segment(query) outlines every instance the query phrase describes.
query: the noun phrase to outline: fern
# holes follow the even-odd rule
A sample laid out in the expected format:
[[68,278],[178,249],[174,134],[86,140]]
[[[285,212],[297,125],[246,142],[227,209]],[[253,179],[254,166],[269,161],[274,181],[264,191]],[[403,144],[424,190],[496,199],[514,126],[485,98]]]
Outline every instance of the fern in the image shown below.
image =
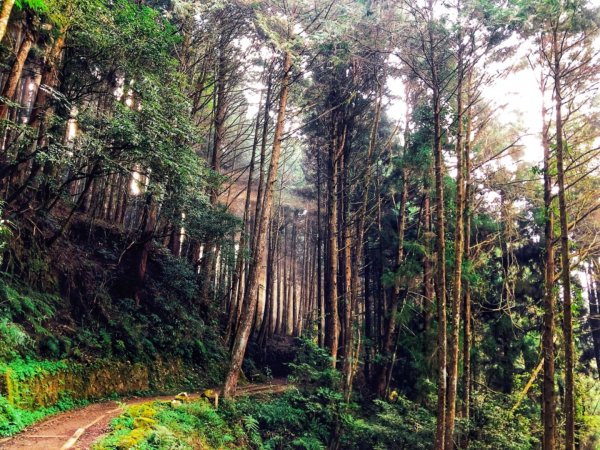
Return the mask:
[[16,0],[15,5],[20,9],[27,7],[37,12],[44,12],[48,10],[48,6],[44,0]]
[[247,432],[252,433],[258,433],[259,431],[259,423],[253,416],[249,415],[243,418],[244,427]]
[[294,448],[302,449],[307,450],[323,450],[326,448],[320,441],[315,438],[311,436],[303,436],[296,439],[291,443]]

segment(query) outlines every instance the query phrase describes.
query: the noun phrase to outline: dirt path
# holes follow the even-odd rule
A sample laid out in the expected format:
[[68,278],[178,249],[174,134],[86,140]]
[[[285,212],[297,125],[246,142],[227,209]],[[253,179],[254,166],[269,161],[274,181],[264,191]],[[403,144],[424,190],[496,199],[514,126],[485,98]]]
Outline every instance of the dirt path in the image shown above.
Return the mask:
[[[92,443],[108,432],[110,421],[124,411],[117,401],[110,401],[90,405],[80,409],[78,409],[58,414],[25,430],[12,438],[0,439],[0,450],[62,450],[73,449],[82,450],[91,448]],[[254,395],[283,392],[290,387],[285,380],[277,379],[268,384],[251,384],[238,388],[235,396],[248,395]],[[125,405],[130,405],[159,400],[171,400],[174,396],[157,396],[153,397],[127,399],[122,401]],[[198,394],[192,394],[191,397],[198,397]]]

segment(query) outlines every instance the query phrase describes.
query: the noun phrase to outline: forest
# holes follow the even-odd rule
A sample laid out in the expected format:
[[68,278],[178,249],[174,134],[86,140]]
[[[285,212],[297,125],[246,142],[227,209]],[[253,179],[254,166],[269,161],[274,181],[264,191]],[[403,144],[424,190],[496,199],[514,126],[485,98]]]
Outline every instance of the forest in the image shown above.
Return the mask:
[[600,450],[600,2],[596,0],[0,0],[0,449],[199,449],[456,450]]

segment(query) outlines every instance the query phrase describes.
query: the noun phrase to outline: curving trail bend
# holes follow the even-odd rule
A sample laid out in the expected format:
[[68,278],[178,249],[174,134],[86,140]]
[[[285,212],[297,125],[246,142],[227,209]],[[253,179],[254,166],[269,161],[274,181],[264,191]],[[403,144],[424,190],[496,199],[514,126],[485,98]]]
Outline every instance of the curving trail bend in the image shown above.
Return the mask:
[[[120,402],[110,401],[92,404],[82,408],[60,413],[28,428],[13,437],[0,439],[0,449],[5,450],[79,450],[90,449],[93,442],[108,432],[110,421],[124,411],[122,405],[130,405],[160,400],[166,401],[171,400],[174,396],[156,396],[150,397],[125,399]],[[269,384],[250,384],[238,387],[235,396],[249,395],[272,394],[283,392],[291,387],[284,379],[275,379]],[[192,398],[196,397],[200,394],[191,394]],[[218,388],[213,388],[214,392],[219,392]]]

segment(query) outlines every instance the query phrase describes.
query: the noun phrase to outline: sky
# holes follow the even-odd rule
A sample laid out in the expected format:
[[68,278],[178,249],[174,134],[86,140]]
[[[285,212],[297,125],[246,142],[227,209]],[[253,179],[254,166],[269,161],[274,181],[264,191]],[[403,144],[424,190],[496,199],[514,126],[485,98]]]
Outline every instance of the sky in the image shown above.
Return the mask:
[[[501,124],[509,125],[521,122],[524,133],[520,142],[523,146],[522,160],[531,163],[541,163],[543,159],[543,151],[541,143],[541,122],[542,96],[538,86],[539,72],[535,72],[527,62],[526,56],[532,52],[532,45],[515,34],[504,45],[517,45],[517,52],[510,58],[503,62],[486,65],[485,70],[496,70],[501,71],[511,66],[518,69],[512,70],[505,76],[497,78],[483,92],[483,96],[495,106],[497,111],[496,117]],[[395,121],[404,119],[406,108],[403,99],[404,88],[401,80],[397,78],[388,78],[388,86],[390,93],[389,103],[386,110],[389,117]],[[593,8],[600,8],[600,0],[588,0],[588,4]],[[600,38],[596,42],[596,46],[600,51]]]
[[[520,69],[511,71],[505,76],[497,78],[484,90],[484,99],[496,107],[497,112],[496,116],[501,124],[509,125],[519,121],[523,124],[523,128],[527,134],[522,137],[521,142],[524,146],[522,159],[528,162],[534,163],[542,161],[543,153],[540,140],[541,126],[540,114],[542,105],[542,97],[539,91],[536,74],[529,65],[521,64],[530,48],[527,44],[519,46],[519,51],[511,58],[500,63],[489,65],[486,70],[502,71],[507,67],[519,65]],[[386,110],[389,117],[395,121],[403,121],[406,113],[406,106],[404,102],[404,87],[401,79],[390,77],[387,82],[390,93]],[[513,44],[517,37],[511,39]]]

